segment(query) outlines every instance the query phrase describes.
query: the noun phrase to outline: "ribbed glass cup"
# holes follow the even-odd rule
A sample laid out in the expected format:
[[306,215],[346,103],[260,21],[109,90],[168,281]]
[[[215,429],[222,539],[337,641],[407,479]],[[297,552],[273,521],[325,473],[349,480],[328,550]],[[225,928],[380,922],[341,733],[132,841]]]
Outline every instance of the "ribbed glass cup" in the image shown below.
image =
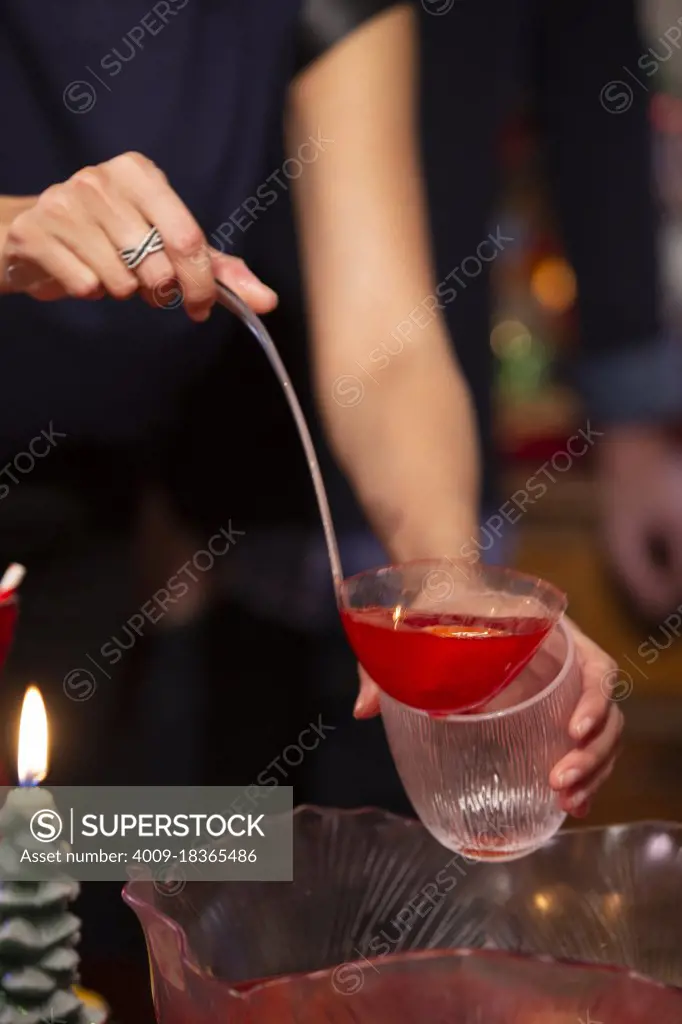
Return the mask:
[[394,760],[414,809],[427,829],[444,846],[472,860],[512,861],[537,849],[558,830],[565,818],[548,780],[553,767],[574,745],[567,728],[581,693],[581,678],[572,637],[562,620],[518,677],[479,713],[437,717],[405,705],[381,692],[381,706],[383,719]]

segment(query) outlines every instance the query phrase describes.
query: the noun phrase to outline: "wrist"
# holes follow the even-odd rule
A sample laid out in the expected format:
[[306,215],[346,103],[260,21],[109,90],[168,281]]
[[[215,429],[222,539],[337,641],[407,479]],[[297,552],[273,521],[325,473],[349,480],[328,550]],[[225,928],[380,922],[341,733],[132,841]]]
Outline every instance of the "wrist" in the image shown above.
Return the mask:
[[21,213],[33,207],[37,201],[38,196],[8,196],[4,195],[0,197],[0,232],[6,235],[7,230],[14,219]]
[[391,559],[398,562],[440,558],[449,558],[460,561],[471,549],[476,547],[479,536],[479,526],[477,513],[473,506],[461,506],[449,507],[446,513],[426,516],[426,521],[413,522],[402,520],[394,525],[393,529],[389,531],[386,540]]

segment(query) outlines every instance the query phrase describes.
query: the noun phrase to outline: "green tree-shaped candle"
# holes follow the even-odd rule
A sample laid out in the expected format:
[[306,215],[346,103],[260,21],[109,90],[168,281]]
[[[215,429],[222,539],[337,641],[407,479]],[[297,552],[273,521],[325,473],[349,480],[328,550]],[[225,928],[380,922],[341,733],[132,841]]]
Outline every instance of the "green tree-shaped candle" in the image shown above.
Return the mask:
[[[101,1024],[106,1014],[85,1004],[72,986],[78,981],[80,921],[68,908],[81,889],[77,882],[63,873],[67,844],[58,840],[47,843],[40,842],[32,832],[31,821],[39,811],[57,814],[52,794],[36,785],[45,776],[47,757],[47,726],[42,698],[36,687],[30,687],[25,700],[20,732],[19,775],[24,785],[10,792],[0,812],[0,1024]],[[44,739],[41,769],[22,767],[22,743],[33,720],[37,720]],[[54,854],[52,862],[34,863],[30,854]],[[26,714],[32,703],[34,718]]]

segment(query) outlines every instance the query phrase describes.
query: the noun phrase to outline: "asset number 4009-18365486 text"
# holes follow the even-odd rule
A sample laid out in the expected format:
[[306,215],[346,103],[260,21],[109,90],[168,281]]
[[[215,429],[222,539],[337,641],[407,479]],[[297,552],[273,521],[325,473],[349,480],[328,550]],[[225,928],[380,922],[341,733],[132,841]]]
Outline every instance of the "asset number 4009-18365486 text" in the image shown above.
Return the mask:
[[229,862],[242,863],[256,863],[257,855],[255,850],[234,849],[229,851],[225,849],[218,850],[201,848],[197,849],[174,851],[166,849],[147,849],[137,850],[132,856],[132,860],[142,863],[167,863],[173,861],[184,863],[225,863]]

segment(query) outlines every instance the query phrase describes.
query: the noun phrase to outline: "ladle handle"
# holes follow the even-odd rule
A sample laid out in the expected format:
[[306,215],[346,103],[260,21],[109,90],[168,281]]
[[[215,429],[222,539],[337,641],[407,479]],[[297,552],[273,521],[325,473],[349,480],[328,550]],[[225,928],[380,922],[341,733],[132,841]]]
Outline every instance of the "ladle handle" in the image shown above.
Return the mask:
[[337,540],[334,528],[327,494],[309,428],[292,383],[272,338],[261,320],[240,297],[224,284],[216,279],[217,294],[219,303],[238,317],[256,338],[264,351],[280,383],[293,416],[302,446],[304,450],[317,501],[322,522],[332,577],[337,594],[343,576]]

